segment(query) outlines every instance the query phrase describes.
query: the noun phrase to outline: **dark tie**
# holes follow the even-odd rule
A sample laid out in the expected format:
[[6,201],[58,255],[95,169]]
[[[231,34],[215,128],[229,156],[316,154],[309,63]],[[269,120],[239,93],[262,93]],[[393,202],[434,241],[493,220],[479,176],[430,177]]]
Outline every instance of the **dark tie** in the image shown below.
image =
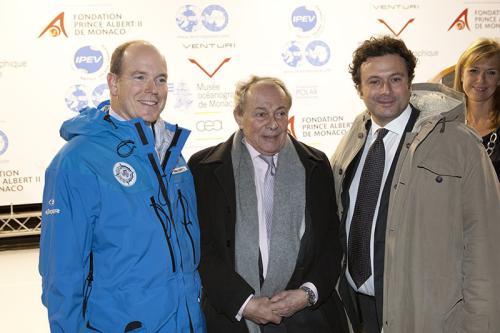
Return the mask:
[[264,184],[262,194],[262,205],[264,210],[265,216],[268,249],[271,236],[271,232],[273,209],[274,187],[274,178],[276,169],[273,156],[263,155],[262,154],[258,156],[265,161],[268,165],[264,180]]
[[377,138],[370,147],[368,151],[361,175],[353,214],[350,227],[348,246],[348,264],[351,277],[358,288],[363,285],[371,275],[370,243],[373,218],[379,195],[385,162],[385,149],[383,141],[384,136],[388,133],[388,129],[380,128],[377,132]]

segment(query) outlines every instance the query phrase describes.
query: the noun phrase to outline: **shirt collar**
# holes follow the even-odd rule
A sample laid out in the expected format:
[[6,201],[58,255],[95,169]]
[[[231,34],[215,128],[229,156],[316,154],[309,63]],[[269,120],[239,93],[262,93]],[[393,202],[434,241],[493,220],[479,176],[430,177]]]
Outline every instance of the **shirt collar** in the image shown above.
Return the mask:
[[[243,138],[242,141],[245,145],[246,146],[252,160],[259,158],[260,153],[250,144]],[[276,163],[277,159],[279,153],[277,153],[273,155],[274,162]]]
[[[409,103],[407,106],[401,114],[396,118],[392,120],[387,124],[383,127],[386,129],[398,135],[402,135],[403,134],[409,119],[411,115],[411,107]],[[372,135],[380,128],[382,128],[376,122],[372,121],[371,131]]]
[[116,119],[120,121],[125,121],[125,119],[119,115],[110,107],[109,110],[109,115]]

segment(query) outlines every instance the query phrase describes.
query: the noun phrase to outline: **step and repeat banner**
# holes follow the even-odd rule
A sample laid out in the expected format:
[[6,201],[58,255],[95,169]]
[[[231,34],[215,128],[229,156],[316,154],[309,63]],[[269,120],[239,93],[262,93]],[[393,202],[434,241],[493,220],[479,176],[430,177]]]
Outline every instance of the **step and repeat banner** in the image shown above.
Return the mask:
[[186,157],[203,148],[223,141],[237,129],[232,113],[235,84],[253,74],[277,76],[284,80],[293,95],[293,106],[290,112],[289,131],[297,138],[324,151],[328,156],[333,153],[340,139],[348,130],[355,115],[363,110],[363,105],[354,88],[348,70],[353,51],[361,42],[373,35],[390,35],[402,38],[418,57],[415,82],[427,81],[454,63],[469,43],[481,36],[498,37],[500,30],[500,1],[431,0],[409,1],[339,1],[241,0],[187,1],[142,0],[136,3],[119,0],[94,1],[1,0],[0,5],[0,94],[0,206],[41,202],[45,168],[63,143],[58,134],[60,124],[86,106],[95,106],[107,98],[106,74],[109,69],[110,56],[116,46],[128,40],[145,39],[156,45],[166,55],[169,75],[169,97],[162,118],[193,130],[184,152]]

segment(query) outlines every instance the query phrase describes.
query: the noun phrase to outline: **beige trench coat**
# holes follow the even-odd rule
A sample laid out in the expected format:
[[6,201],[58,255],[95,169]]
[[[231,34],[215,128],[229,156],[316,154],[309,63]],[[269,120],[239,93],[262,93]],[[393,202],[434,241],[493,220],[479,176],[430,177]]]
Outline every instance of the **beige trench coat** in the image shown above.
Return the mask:
[[[385,255],[383,310],[383,333],[460,332],[500,332],[500,188],[490,161],[481,144],[480,137],[464,125],[464,104],[459,102],[451,107],[439,104],[445,95],[459,101],[463,99],[461,95],[443,86],[434,84],[417,84],[412,87],[413,94],[411,102],[421,113],[412,133],[408,133],[399,157],[392,183],[387,221]],[[366,112],[357,117],[349,133],[344,137],[332,159],[336,193],[340,216],[343,209],[341,198],[342,185],[347,167],[362,148],[366,134],[366,122],[371,116]],[[431,104],[434,111],[426,109]]]

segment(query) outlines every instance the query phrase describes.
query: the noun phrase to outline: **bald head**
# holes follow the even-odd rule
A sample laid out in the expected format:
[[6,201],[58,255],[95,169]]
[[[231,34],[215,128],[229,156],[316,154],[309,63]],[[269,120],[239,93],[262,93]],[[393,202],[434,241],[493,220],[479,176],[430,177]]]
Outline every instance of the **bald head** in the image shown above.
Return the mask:
[[134,40],[132,41],[128,41],[118,46],[114,51],[111,58],[110,67],[110,72],[118,76],[122,75],[123,67],[122,69],[123,63],[123,59],[127,50],[136,48],[141,47],[149,47],[155,50],[160,54],[159,50],[155,46],[148,42],[144,40]]

